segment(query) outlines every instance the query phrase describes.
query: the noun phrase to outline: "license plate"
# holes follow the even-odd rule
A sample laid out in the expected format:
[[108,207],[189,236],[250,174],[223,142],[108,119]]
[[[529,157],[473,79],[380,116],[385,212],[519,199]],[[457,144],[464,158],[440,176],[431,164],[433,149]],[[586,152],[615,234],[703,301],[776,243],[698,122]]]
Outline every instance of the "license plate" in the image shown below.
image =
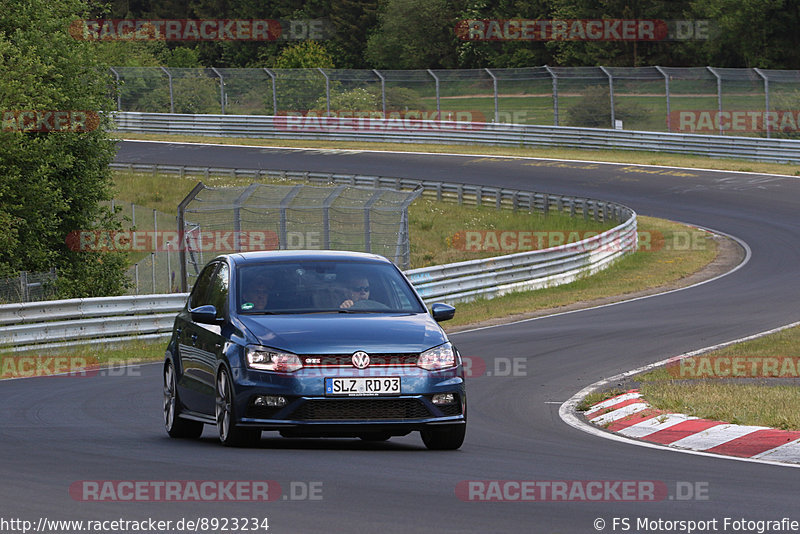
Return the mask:
[[395,395],[401,394],[401,381],[400,377],[351,377],[349,378],[339,377],[325,379],[325,394],[329,396],[372,396]]

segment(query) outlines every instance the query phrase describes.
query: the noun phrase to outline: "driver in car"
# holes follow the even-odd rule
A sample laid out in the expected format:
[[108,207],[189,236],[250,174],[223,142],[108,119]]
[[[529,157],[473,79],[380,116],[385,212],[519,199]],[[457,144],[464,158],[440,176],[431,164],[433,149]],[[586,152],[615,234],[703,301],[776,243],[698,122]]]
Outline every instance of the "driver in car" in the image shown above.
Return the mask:
[[348,293],[348,297],[340,304],[340,308],[346,309],[352,307],[356,302],[364,300],[369,300],[370,296],[370,288],[369,281],[364,277],[355,277],[350,279],[345,289]]

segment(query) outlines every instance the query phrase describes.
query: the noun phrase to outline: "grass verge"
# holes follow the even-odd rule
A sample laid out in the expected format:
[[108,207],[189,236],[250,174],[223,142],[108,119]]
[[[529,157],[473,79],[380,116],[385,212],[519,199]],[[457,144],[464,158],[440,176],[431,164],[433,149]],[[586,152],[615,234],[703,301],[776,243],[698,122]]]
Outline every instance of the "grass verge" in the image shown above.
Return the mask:
[[797,367],[800,362],[800,327],[796,327],[688,359],[679,364],[670,365],[633,377],[644,397],[651,405],[662,410],[743,425],[757,425],[789,430],[800,430],[800,411],[796,410],[800,402],[800,372]]
[[[552,212],[547,217],[539,213],[531,213],[523,210],[497,209],[493,206],[469,206],[419,197],[409,206],[409,230],[411,237],[411,268],[416,268],[495,256],[502,253],[496,249],[472,253],[466,246],[459,246],[459,233],[474,230],[546,231],[568,234],[574,232],[601,232],[611,228],[616,224],[612,221],[604,223]],[[177,206],[198,181],[196,177],[185,177],[116,171],[114,175],[114,198],[171,215],[177,215]],[[252,183],[252,178],[220,176],[212,176],[205,184],[212,187],[248,186]],[[286,184],[291,182],[281,181],[272,183]]]

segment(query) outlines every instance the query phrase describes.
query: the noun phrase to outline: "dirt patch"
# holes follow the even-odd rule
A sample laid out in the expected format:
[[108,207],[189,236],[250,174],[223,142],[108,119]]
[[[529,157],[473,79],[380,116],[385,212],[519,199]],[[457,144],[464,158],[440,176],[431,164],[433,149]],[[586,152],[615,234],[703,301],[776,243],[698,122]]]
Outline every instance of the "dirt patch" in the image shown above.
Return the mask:
[[446,328],[447,333],[456,333],[461,331],[484,327],[506,324],[527,319],[594,307],[661,293],[690,286],[716,277],[729,271],[741,263],[745,257],[745,251],[735,240],[714,233],[713,238],[717,244],[717,254],[714,260],[698,271],[690,275],[667,284],[639,291],[621,294],[590,300],[576,302],[568,305],[543,309],[491,319],[466,325],[460,325],[451,329]]

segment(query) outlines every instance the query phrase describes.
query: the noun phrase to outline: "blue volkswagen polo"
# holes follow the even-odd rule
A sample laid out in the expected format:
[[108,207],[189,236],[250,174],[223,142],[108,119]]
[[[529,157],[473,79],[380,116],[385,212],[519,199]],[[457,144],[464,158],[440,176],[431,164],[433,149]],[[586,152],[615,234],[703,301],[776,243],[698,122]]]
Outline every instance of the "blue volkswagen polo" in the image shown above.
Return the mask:
[[444,304],[432,304],[430,312],[402,272],[386,258],[370,254],[333,251],[275,251],[232,254],[218,257],[203,268],[183,309],[176,318],[163,369],[165,427],[170,437],[199,438],[206,423],[215,425],[223,445],[246,446],[257,443],[263,431],[278,431],[284,437],[351,437],[380,441],[418,431],[429,449],[458,449],[463,443],[466,425],[466,392],[461,357],[437,322],[453,318],[455,309]]

